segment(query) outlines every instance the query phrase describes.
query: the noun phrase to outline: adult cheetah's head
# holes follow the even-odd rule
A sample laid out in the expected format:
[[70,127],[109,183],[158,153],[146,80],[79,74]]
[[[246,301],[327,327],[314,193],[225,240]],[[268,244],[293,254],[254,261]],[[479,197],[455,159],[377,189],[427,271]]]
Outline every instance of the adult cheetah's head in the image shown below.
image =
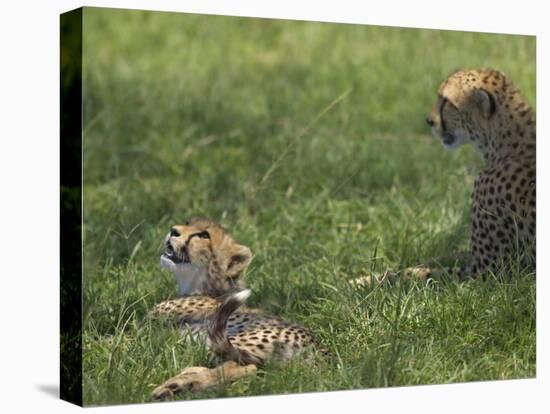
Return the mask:
[[176,278],[180,295],[196,294],[219,295],[244,288],[242,277],[244,271],[251,262],[252,256],[250,249],[235,242],[231,236],[218,224],[208,219],[202,218],[194,218],[182,225],[174,225],[165,238],[164,243],[165,249],[160,258],[161,268],[167,269],[173,272]]
[[452,150],[457,148],[464,144],[480,140],[490,132],[497,107],[497,102],[494,95],[494,91],[507,83],[503,73],[490,69],[478,69],[476,70],[461,70],[451,75],[440,85],[436,102],[426,119],[428,125],[432,127],[432,132],[436,138],[440,138],[445,148]]

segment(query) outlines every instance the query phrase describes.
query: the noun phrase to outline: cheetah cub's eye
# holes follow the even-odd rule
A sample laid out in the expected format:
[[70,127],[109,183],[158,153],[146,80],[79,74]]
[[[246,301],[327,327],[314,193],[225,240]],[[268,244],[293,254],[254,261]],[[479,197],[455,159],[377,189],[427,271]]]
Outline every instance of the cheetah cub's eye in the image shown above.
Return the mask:
[[198,234],[198,237],[202,239],[210,239],[210,234],[205,230]]

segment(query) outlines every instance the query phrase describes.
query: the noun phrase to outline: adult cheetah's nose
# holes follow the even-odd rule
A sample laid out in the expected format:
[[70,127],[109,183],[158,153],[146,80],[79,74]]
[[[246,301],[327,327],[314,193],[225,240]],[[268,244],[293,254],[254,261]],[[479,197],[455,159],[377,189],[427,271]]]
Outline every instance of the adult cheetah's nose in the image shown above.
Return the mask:
[[426,118],[426,121],[429,126],[432,127],[434,126],[434,121],[430,115],[429,114]]

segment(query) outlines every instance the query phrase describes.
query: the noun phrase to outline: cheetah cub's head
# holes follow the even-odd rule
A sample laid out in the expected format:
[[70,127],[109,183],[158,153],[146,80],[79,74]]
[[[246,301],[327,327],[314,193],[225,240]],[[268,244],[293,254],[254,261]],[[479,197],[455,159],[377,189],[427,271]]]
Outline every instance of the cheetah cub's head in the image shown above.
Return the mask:
[[173,272],[178,285],[178,292],[179,296],[192,295],[202,295],[217,296],[245,288],[243,274],[253,258],[250,249],[235,242],[231,236],[218,224],[210,220],[202,218],[193,218],[184,224],[172,226],[164,241],[165,249],[160,258],[161,268],[167,269]]
[[435,137],[441,139],[445,148],[453,150],[464,144],[472,142],[484,145],[483,141],[489,138],[497,106],[493,90],[501,86],[505,81],[504,75],[496,70],[488,69],[480,69],[476,70],[462,70],[451,75],[440,85],[436,102],[425,120],[432,128],[432,132]]

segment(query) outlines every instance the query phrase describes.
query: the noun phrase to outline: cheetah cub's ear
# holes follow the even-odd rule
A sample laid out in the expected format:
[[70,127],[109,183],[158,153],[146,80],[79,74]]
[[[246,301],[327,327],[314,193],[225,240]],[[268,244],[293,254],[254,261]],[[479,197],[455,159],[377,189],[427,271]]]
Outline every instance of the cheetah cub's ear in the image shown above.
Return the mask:
[[482,115],[485,119],[489,119],[496,111],[496,103],[494,98],[492,94],[483,89],[476,89],[473,93],[473,98]]
[[231,250],[231,255],[228,262],[227,269],[227,277],[232,278],[239,276],[249,265],[252,259],[252,255],[251,251],[248,247],[241,245],[235,244]]

